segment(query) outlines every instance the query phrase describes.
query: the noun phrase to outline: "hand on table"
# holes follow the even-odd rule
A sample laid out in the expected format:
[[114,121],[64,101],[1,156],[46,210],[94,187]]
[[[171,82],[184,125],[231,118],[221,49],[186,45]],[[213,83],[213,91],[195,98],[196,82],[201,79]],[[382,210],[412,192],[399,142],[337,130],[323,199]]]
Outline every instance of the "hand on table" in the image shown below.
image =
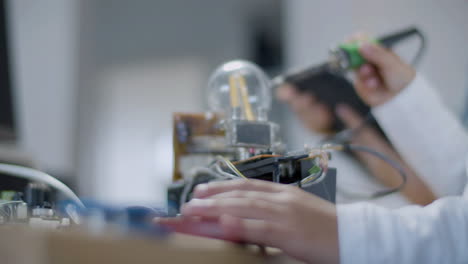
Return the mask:
[[279,248],[289,255],[298,259],[309,262],[328,263],[339,263],[337,220],[336,211],[334,204],[307,193],[297,187],[256,180],[230,180],[232,181],[214,182],[197,186],[194,193],[195,199],[184,205],[181,211],[183,216],[178,219],[157,219],[158,223],[171,227],[180,232],[218,238],[233,241],[241,241]]

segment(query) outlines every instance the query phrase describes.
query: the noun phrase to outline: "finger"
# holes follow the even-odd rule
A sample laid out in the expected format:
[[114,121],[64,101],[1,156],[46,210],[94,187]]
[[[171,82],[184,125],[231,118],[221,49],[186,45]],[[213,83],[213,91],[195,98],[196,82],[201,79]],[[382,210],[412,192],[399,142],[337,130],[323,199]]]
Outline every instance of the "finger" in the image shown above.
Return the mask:
[[338,116],[346,126],[347,128],[354,129],[360,126],[364,121],[362,117],[355,111],[350,107],[344,104],[339,104],[336,108],[336,112]]
[[224,233],[221,228],[219,223],[218,218],[214,219],[206,219],[190,217],[179,217],[175,218],[155,218],[154,223],[168,228],[173,231],[180,233],[216,238],[224,239],[225,237]]
[[212,182],[205,184],[201,184],[197,185],[194,191],[194,198],[205,198],[217,194],[234,190],[255,191],[264,192],[268,192],[273,193],[282,191],[284,187],[279,184],[277,184],[265,181],[249,179],[249,180],[240,179],[238,180],[222,181],[216,182]]
[[279,87],[276,92],[276,95],[279,100],[284,102],[289,103],[295,98],[298,96],[297,93],[297,89],[291,85],[287,84],[286,84]]
[[217,199],[238,198],[245,198],[255,200],[272,201],[270,200],[275,199],[276,195],[272,196],[268,195],[269,193],[254,191],[235,190],[213,195],[208,198],[213,199]]
[[357,42],[361,43],[363,42],[370,41],[371,39],[370,35],[367,33],[363,31],[357,31],[359,32],[355,33],[346,39],[345,38],[345,42],[349,43],[352,42]]
[[368,96],[372,95],[372,90],[369,90],[366,86],[363,79],[359,78],[356,78],[354,83],[354,87],[356,92],[362,100],[363,99],[366,103],[370,104]]
[[364,81],[365,84],[368,88],[373,89],[377,89],[380,85],[381,87],[381,81],[376,77],[372,77]]
[[376,75],[376,71],[374,67],[371,65],[367,63],[363,65],[358,69],[358,76],[363,79],[366,79],[375,75]]
[[359,78],[355,80],[355,90],[356,92],[360,97],[362,99],[369,105],[372,106],[377,104],[383,100],[385,100],[386,95],[387,96],[385,91],[382,91],[381,87],[382,87],[380,79],[379,80],[379,85],[376,86],[379,88],[373,88],[368,86],[365,82],[365,80],[361,80]]
[[359,50],[361,55],[368,61],[374,64],[383,69],[390,67],[394,67],[393,66],[395,60],[394,54],[385,48],[377,44],[369,42],[367,42],[362,45]]
[[226,199],[194,199],[184,205],[181,210],[182,215],[187,216],[195,216],[205,218],[216,218],[226,214],[240,218],[257,219],[272,221],[276,221],[284,212],[283,206],[278,206],[278,201],[274,199],[268,200],[270,201],[242,198],[228,198]]
[[220,226],[226,238],[235,241],[241,241],[253,243],[268,246],[281,248],[282,245],[288,242],[284,239],[291,236],[283,225],[278,224],[267,221],[259,220],[244,219],[227,215],[223,215],[220,219]]

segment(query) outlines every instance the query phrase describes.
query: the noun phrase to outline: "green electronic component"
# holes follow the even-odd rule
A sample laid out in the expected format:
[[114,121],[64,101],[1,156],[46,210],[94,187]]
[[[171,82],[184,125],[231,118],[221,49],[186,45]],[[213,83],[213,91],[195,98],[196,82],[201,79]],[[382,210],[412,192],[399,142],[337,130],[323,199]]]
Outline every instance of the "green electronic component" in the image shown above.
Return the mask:
[[0,194],[0,200],[11,201],[12,201],[16,193],[15,191],[1,191]]
[[319,166],[315,165],[309,169],[308,172],[310,175],[315,174],[321,171],[321,168]]
[[[365,63],[365,59],[363,58],[359,52],[359,48],[361,47],[362,43],[354,42],[350,42],[352,43],[344,43],[339,45],[339,49],[341,49],[346,55],[347,62],[348,68],[352,69],[356,69],[357,68]],[[375,40],[371,40],[371,42],[376,43],[378,43],[378,41],[374,39]]]

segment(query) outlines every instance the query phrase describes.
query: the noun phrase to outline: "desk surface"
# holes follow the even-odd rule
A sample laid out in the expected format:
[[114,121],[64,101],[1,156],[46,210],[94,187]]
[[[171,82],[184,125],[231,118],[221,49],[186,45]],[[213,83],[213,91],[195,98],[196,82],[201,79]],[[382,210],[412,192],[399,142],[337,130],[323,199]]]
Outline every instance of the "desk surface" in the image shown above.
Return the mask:
[[140,264],[169,263],[185,263],[198,264],[221,263],[225,264],[236,263],[250,264],[257,263],[275,263],[280,264],[299,263],[279,254],[263,256],[254,250],[235,244],[218,240],[175,234],[163,239],[152,239],[135,236],[126,236],[115,234],[92,234],[82,231],[42,231],[25,228],[0,227],[0,257],[3,264],[96,264],[108,263],[121,264],[136,263]]

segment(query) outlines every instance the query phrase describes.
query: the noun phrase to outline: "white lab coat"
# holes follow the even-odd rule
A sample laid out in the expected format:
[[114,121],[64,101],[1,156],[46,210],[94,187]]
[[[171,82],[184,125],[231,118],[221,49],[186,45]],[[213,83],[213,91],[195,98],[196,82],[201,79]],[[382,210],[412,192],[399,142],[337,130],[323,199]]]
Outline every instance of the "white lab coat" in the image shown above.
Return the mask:
[[442,198],[427,206],[408,206],[395,210],[386,209],[367,203],[361,203],[338,205],[338,220],[340,255],[341,263],[373,263],[468,263],[468,202],[467,173],[465,169],[465,160],[468,149],[468,136],[461,124],[443,104],[435,91],[424,78],[418,75],[410,85],[389,102],[373,109],[374,115],[397,150],[413,169],[428,183],[438,196]]

